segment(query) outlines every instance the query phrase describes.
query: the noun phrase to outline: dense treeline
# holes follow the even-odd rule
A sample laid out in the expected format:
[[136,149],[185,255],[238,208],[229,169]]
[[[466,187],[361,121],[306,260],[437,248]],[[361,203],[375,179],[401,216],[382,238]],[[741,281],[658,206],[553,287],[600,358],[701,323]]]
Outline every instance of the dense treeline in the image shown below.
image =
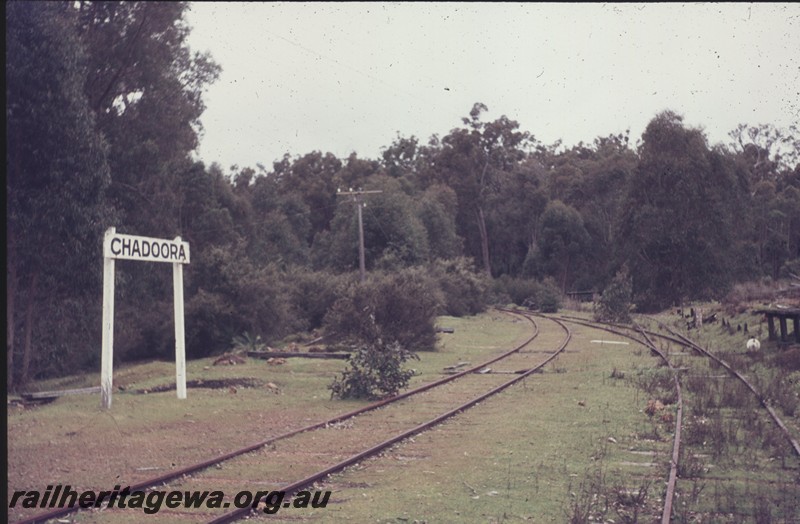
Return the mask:
[[[743,125],[732,131],[730,145],[710,145],[702,130],[685,125],[680,115],[669,111],[656,114],[634,145],[626,132],[570,147],[543,144],[507,116],[487,122],[484,105],[477,102],[460,124],[444,137],[399,137],[376,158],[340,157],[318,151],[282,158],[270,168],[208,166],[190,159],[201,131],[202,91],[221,71],[209,56],[191,53],[186,43],[185,3],[87,2],[12,2],[7,5],[7,357],[9,385],[98,364],[102,232],[112,224],[119,232],[168,238],[178,235],[191,244],[192,262],[185,275],[187,351],[196,357],[228,349],[232,337],[246,332],[273,341],[293,332],[319,328],[358,312],[346,307],[371,300],[363,291],[365,285],[383,298],[367,306],[390,321],[416,306],[459,315],[480,311],[488,300],[522,301],[547,289],[602,291],[623,266],[631,275],[633,300],[641,310],[655,310],[688,300],[720,297],[737,281],[800,271],[800,145],[789,130]],[[118,274],[115,356],[126,359],[171,355],[173,346],[170,266],[119,261]],[[363,211],[367,269],[374,275],[367,284],[358,284],[357,219],[352,201],[337,196],[337,188],[360,188],[383,191],[369,196]],[[408,343],[422,350],[432,339],[429,325]]]

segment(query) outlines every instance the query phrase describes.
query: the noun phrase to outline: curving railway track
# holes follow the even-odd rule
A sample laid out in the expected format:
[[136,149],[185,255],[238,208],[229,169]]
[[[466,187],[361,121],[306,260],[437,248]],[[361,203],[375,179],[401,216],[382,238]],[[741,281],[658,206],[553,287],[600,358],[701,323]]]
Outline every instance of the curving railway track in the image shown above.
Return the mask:
[[[748,391],[752,394],[787,441],[795,456],[800,457],[800,445],[776,411],[769,403],[764,395],[760,393],[750,380],[723,359],[684,335],[677,332],[658,320],[647,316],[641,317],[655,323],[669,334],[645,329],[635,321],[632,326],[620,324],[607,324],[590,321],[583,318],[563,315],[557,317],[563,321],[587,326],[613,333],[634,340],[647,347],[661,358],[671,370],[677,394],[677,414],[669,476],[662,515],[662,524],[667,524],[673,517],[673,505],[678,477],[683,413],[683,401],[679,375],[674,365],[669,361],[668,354],[657,347],[653,340],[655,338],[686,348],[714,363],[745,386]],[[642,338],[635,337],[630,332],[638,333]]]
[[[563,332],[563,340],[554,347],[547,349],[545,358],[537,357],[530,347],[539,335],[539,326],[531,314],[517,310],[500,310],[526,318],[531,325],[532,334],[514,348],[477,365],[395,396],[337,416],[268,438],[228,453],[130,485],[131,491],[174,490],[186,491],[223,490],[229,494],[244,486],[264,493],[283,492],[287,497],[312,488],[328,476],[381,453],[396,444],[431,428],[521,381],[540,370],[563,352],[573,338],[569,323],[606,331],[631,340],[647,348],[661,359],[670,371],[676,395],[676,414],[661,521],[666,524],[673,520],[681,452],[684,402],[679,371],[669,354],[657,345],[654,340],[667,341],[713,360],[746,385],[785,434],[795,453],[800,454],[800,447],[775,412],[747,379],[721,359],[675,331],[666,334],[645,329],[640,326],[607,325],[576,317],[548,315],[540,317],[558,325]],[[203,521],[211,523],[231,522],[245,518],[264,507],[258,504],[258,494],[256,500],[240,509],[228,499],[221,509],[195,508],[181,511],[162,508],[160,516],[171,521]],[[91,514],[92,522],[125,520],[124,510],[108,508]],[[18,523],[44,522],[63,517],[76,509],[66,508],[35,515]],[[491,365],[497,373],[482,373]],[[327,445],[334,440],[338,443],[336,449]],[[253,478],[263,479],[254,484]]]
[[[742,383],[754,396],[773,422],[785,437],[796,456],[800,457],[800,442],[792,436],[792,433],[772,406],[768,403],[767,399],[753,384],[747,377],[737,370],[721,357],[704,348],[686,336],[674,330],[662,322],[651,317],[643,316],[643,318],[653,321],[669,335],[644,329],[636,323],[634,327],[618,324],[604,324],[587,321],[578,317],[561,316],[562,320],[576,322],[589,326],[596,327],[606,325],[606,326],[637,331],[645,337],[647,344],[641,340],[637,341],[648,346],[653,345],[649,337],[656,337],[689,349],[710,360],[728,372],[730,376]],[[615,331],[619,334],[626,336],[623,331]]]
[[772,406],[768,402],[765,396],[741,373],[735,369],[725,360],[704,348],[687,337],[675,331],[656,319],[652,319],[663,329],[670,333],[673,337],[660,336],[684,345],[714,361],[731,375],[743,383],[748,390],[753,393],[772,420],[781,431],[788,441],[796,456],[800,457],[800,442],[792,436],[791,432]]
[[638,332],[643,336],[642,340],[625,332],[601,323],[584,321],[586,320],[561,316],[562,321],[575,323],[609,332],[635,341],[648,348],[660,358],[671,371],[676,393],[676,411],[675,428],[670,463],[670,467],[661,520],[662,524],[668,524],[672,517],[672,506],[674,502],[680,453],[683,412],[683,401],[680,383],[677,371],[669,359],[666,353],[660,350],[654,343],[647,332],[637,326]]
[[[522,352],[538,337],[538,326],[531,316],[513,313],[523,317],[532,324],[533,333],[517,347],[470,368],[362,408],[279,435],[268,438],[228,453],[130,485],[130,491],[148,491],[168,484],[170,489],[197,490],[232,486],[241,480],[243,468],[258,472],[258,477],[272,479],[258,484],[258,490],[284,491],[289,496],[336,472],[376,454],[398,442],[426,430],[519,382],[542,368],[560,354],[569,342],[572,333],[561,321],[554,320],[565,332],[564,341],[541,361],[531,363],[532,354]],[[308,460],[301,464],[297,460],[297,449],[318,449],[327,432],[335,432],[346,429],[352,433],[349,448],[323,453],[309,453]],[[174,518],[207,518],[209,522],[230,522],[242,518],[252,511],[258,501],[251,505],[220,514],[203,516],[197,511],[182,515],[174,514]],[[42,513],[23,520],[19,524],[44,522],[76,512],[75,508],[65,508]],[[399,420],[392,408],[412,399],[415,401],[414,417]],[[477,373],[490,365],[505,367],[515,375],[510,380],[507,375]],[[121,510],[107,509],[94,514],[100,518],[113,519]],[[299,478],[292,480],[285,479],[286,471],[298,471]],[[225,478],[224,470],[232,470],[234,478]],[[477,389],[485,391],[465,401]],[[321,464],[331,458],[336,460],[320,468]],[[169,515],[169,510],[161,510],[160,515]],[[226,501],[225,507],[231,508],[230,501]]]

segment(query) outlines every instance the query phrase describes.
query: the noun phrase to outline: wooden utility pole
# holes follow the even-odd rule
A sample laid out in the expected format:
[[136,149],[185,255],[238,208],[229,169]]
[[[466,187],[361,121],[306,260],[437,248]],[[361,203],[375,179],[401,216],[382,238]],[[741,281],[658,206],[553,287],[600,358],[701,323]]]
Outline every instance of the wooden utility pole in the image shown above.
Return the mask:
[[359,233],[359,261],[360,279],[362,283],[366,280],[364,239],[363,226],[362,209],[366,204],[363,202],[362,195],[369,194],[377,194],[383,192],[379,190],[361,190],[363,189],[354,190],[350,187],[349,191],[345,191],[337,190],[337,195],[341,196],[345,196],[349,195],[353,197],[353,202],[356,204],[357,210]]

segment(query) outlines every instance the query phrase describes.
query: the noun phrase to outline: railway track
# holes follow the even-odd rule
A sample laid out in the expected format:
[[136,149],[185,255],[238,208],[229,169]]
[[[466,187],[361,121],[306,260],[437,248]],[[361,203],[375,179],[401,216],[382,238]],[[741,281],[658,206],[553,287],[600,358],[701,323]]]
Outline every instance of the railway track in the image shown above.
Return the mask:
[[[676,331],[657,319],[646,316],[642,317],[655,323],[670,335],[650,330],[646,330],[637,325],[636,329],[644,335],[656,337],[690,349],[698,354],[712,361],[727,371],[729,375],[742,383],[755,397],[768,414],[770,418],[783,434],[796,456],[800,457],[800,442],[792,436],[791,432],[772,406],[768,402],[765,396],[753,385],[751,381],[722,358],[701,346],[686,336]],[[578,320],[589,325],[598,325],[598,323],[586,321],[577,317],[562,316],[563,321],[573,321]],[[631,330],[631,327],[619,324],[608,324],[608,326]]]
[[755,395],[761,405],[768,413],[771,419],[784,435],[792,448],[795,455],[800,457],[800,442],[792,436],[791,432],[772,406],[768,402],[765,396],[759,392],[755,386],[741,373],[735,369],[727,362],[720,357],[703,348],[695,342],[683,335],[675,331],[656,319],[650,319],[654,321],[663,329],[670,333],[673,336],[672,341],[680,340],[688,347],[714,361],[742,383]]
[[[565,350],[572,335],[566,324],[573,323],[603,330],[635,341],[659,356],[671,372],[677,399],[677,409],[668,480],[661,517],[662,524],[671,522],[678,477],[684,404],[678,372],[670,357],[654,340],[663,340],[694,351],[698,355],[713,360],[733,376],[747,383],[747,387],[762,403],[774,420],[777,416],[746,378],[718,357],[676,332],[655,332],[638,326],[606,325],[576,317],[558,316],[542,316],[562,327],[565,334],[563,342],[540,361],[532,364],[533,352],[524,350],[539,336],[538,323],[525,312],[506,310],[510,314],[522,315],[532,324],[533,334],[516,347],[482,363],[393,397],[335,417],[269,438],[226,454],[135,484],[130,491],[175,490],[186,491],[223,490],[227,495],[225,511],[196,508],[174,511],[161,508],[160,515],[173,521],[206,521],[211,523],[234,522],[254,513],[256,504],[234,509],[229,496],[240,488],[266,493],[283,492],[287,498],[303,490],[307,490],[328,476],[381,453],[397,443],[433,427],[535,373]],[[115,520],[124,516],[123,509],[106,509],[91,514],[91,521]],[[68,508],[34,516],[19,522],[43,522],[74,512]],[[338,450],[325,447],[330,435],[352,434]],[[784,431],[796,454],[798,448],[785,425],[775,422]],[[413,401],[414,417],[401,415]],[[491,365],[499,374],[478,374]],[[248,479],[266,479],[254,483]],[[513,373],[511,380],[503,373]],[[476,397],[475,390],[485,391]],[[404,410],[394,408],[405,405]]]
[[[766,399],[748,379],[723,359],[698,344],[684,335],[675,331],[656,319],[644,316],[643,318],[656,322],[658,326],[668,334],[645,329],[635,322],[633,326],[618,324],[604,324],[577,317],[559,316],[561,320],[600,329],[632,339],[648,347],[666,362],[672,373],[678,397],[678,407],[669,478],[662,517],[662,524],[667,524],[672,517],[672,506],[675,496],[681,444],[682,408],[683,404],[678,374],[674,366],[669,362],[667,354],[657,348],[652,338],[658,338],[691,350],[700,356],[706,358],[727,371],[728,375],[738,380],[753,394],[774,424],[781,432],[796,456],[800,457],[800,445],[792,435],[789,429]],[[641,338],[630,335],[631,330],[638,333]]]
[[[167,484],[170,490],[207,491],[210,485],[229,493],[237,491],[235,486],[264,492],[281,491],[290,496],[333,473],[381,452],[396,443],[426,430],[517,383],[539,370],[555,358],[569,343],[571,333],[564,323],[551,318],[566,333],[563,342],[544,359],[533,363],[534,354],[522,351],[539,335],[537,323],[528,315],[512,313],[526,318],[533,326],[534,333],[517,347],[480,364],[385,400],[373,403],[363,408],[260,441],[240,449],[131,485],[129,491],[151,491]],[[210,522],[230,522],[245,517],[258,504],[256,499],[246,507],[223,513],[204,514],[194,510],[189,513],[171,512],[162,508],[160,515],[195,521],[205,518]],[[352,432],[347,445],[338,450],[313,451],[324,448],[327,433],[344,431]],[[76,511],[72,508],[63,508],[34,516],[18,522],[27,524],[55,519]],[[394,407],[410,401],[414,400],[413,418],[394,413]],[[499,374],[477,374],[491,365],[514,373],[514,378]],[[122,510],[108,508],[92,514],[98,518],[120,516]],[[242,479],[269,478],[256,484]],[[222,508],[235,506],[227,499]],[[303,455],[302,450],[307,450],[305,460],[297,461]],[[485,392],[474,396],[475,389]]]
[[672,507],[675,496],[680,453],[683,412],[683,403],[681,387],[677,371],[666,354],[655,345],[648,333],[639,326],[635,327],[642,337],[642,339],[635,337],[621,330],[615,329],[605,324],[594,322],[590,322],[572,317],[561,316],[560,319],[565,322],[571,322],[612,333],[632,340],[648,348],[664,362],[671,372],[676,393],[676,412],[675,427],[670,464],[670,469],[665,496],[661,520],[662,524],[668,524],[672,517]]

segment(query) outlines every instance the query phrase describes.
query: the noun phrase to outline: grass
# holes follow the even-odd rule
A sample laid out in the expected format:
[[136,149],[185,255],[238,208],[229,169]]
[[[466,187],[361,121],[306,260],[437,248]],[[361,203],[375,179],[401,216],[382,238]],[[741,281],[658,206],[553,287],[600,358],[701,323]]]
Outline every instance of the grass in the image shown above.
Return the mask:
[[[800,462],[792,454],[787,443],[750,391],[718,365],[701,356],[684,357],[692,372],[684,378],[684,401],[689,409],[685,412],[686,438],[684,457],[701,457],[695,460],[687,460],[678,487],[682,502],[677,506],[679,521],[716,521],[800,522],[798,475],[800,471]],[[767,341],[766,323],[743,307],[723,309],[717,304],[694,305],[709,311],[716,310],[733,328],[725,328],[719,321],[688,332],[688,336],[723,359],[748,378],[776,409],[795,437],[800,436],[800,420],[796,412],[800,390],[800,374],[782,368],[778,357],[785,351],[773,342]],[[673,313],[660,315],[660,320],[685,333],[685,323]],[[751,336],[756,336],[762,340],[761,352],[747,352],[745,342]],[[748,327],[748,333],[743,332],[745,323]]]
[[[326,419],[367,403],[360,401],[332,401],[327,387],[346,364],[340,360],[302,359],[296,358],[278,366],[270,366],[262,360],[250,359],[242,366],[212,366],[212,358],[187,362],[187,379],[204,380],[247,377],[279,386],[279,395],[267,388],[204,389],[189,388],[187,400],[177,400],[174,391],[141,395],[132,392],[175,383],[174,362],[153,362],[129,364],[115,368],[114,385],[126,389],[114,392],[112,410],[101,411],[99,395],[67,396],[49,404],[25,408],[10,405],[8,416],[8,489],[40,489],[49,484],[70,483],[74,486],[102,490],[119,483],[129,483],[259,441],[269,436]],[[507,349],[530,333],[530,325],[499,314],[487,314],[468,319],[442,318],[439,323],[457,329],[454,334],[442,334],[440,351],[421,353],[422,361],[412,363],[419,371],[412,384],[418,384],[439,378],[441,369],[462,360],[477,362],[487,354]],[[31,391],[97,386],[99,372],[33,383]],[[141,467],[158,468],[144,472],[136,471]],[[84,452],[91,448],[91,458]]]
[[[334,490],[327,509],[283,510],[269,517],[271,521],[440,522],[511,522],[522,520],[565,523],[587,515],[598,521],[649,521],[659,514],[672,438],[667,424],[643,412],[650,399],[668,400],[668,371],[642,347],[591,343],[595,339],[616,340],[617,336],[574,325],[575,338],[565,354],[523,382],[428,431],[325,481],[315,488]],[[156,362],[125,365],[115,369],[115,384],[127,390],[115,393],[112,411],[99,410],[99,395],[64,397],[51,404],[28,409],[9,407],[9,489],[41,489],[48,484],[65,483],[98,490],[152,476],[364,405],[363,401],[333,401],[327,386],[346,364],[337,360],[291,359],[277,367],[255,359],[238,366],[211,366],[210,358],[187,363],[189,380],[250,377],[279,386],[278,395],[268,388],[190,389],[186,401],[176,400],[174,391],[137,396],[130,391],[174,383],[174,363]],[[725,381],[707,377],[723,373],[690,355],[677,357],[689,369],[684,379],[690,400],[684,416],[691,425],[694,416],[720,420],[698,444],[687,449],[678,511],[687,521],[701,514],[713,521],[726,511],[743,515],[768,508],[773,519],[786,518],[786,501],[797,494],[784,484],[797,470],[783,469],[763,419],[745,417],[736,409],[740,392]],[[530,324],[496,312],[469,318],[441,317],[438,324],[456,331],[439,335],[439,351],[420,353],[411,387],[440,378],[443,368],[467,361],[474,365],[519,344],[530,332]],[[197,477],[238,479],[237,489],[263,489],[267,482],[294,479],[302,468],[313,469],[339,446],[351,445],[345,426],[291,440]],[[511,363],[492,366],[501,371],[531,366],[556,348],[564,335],[552,322],[540,320],[541,335]],[[412,425],[423,415],[414,401],[396,407],[390,423],[376,415],[353,422],[368,427],[372,420],[383,420],[384,430]],[[507,379],[509,375],[487,375],[472,382],[448,386],[452,399],[477,395],[484,386]],[[98,373],[35,384],[38,390],[92,386],[100,379]],[[725,440],[722,454],[701,443],[712,437]],[[136,521],[140,514],[121,513],[119,522]],[[701,394],[703,414],[690,411]],[[93,522],[94,514],[80,514],[79,522]],[[766,357],[750,366],[751,371],[770,362]],[[189,513],[182,518],[196,521],[199,513]],[[703,344],[726,346],[711,338]],[[256,459],[273,462],[269,469]],[[775,486],[772,495],[763,486]],[[757,446],[746,439],[758,437]]]
[[[636,435],[649,423],[636,399],[637,392],[625,382],[609,378],[613,368],[633,373],[635,366],[651,366],[654,360],[646,356],[634,358],[626,346],[601,347],[588,342],[598,336],[586,328],[578,328],[572,351],[559,358],[553,369],[566,369],[565,374],[551,370],[532,377],[438,427],[396,446],[392,452],[332,477],[319,489],[333,489],[336,501],[323,512],[326,521],[379,522],[498,522],[531,519],[542,522],[563,522],[568,519],[574,498],[579,497],[581,483],[596,476],[599,465],[605,471],[600,491],[611,493],[616,485],[635,489],[644,477],[661,475],[661,469],[646,463],[654,458],[630,453],[631,448],[663,452],[668,444],[641,441]],[[550,327],[535,344],[536,349],[554,348],[563,334]],[[288,512],[277,515],[278,521],[297,521],[300,516]]]

